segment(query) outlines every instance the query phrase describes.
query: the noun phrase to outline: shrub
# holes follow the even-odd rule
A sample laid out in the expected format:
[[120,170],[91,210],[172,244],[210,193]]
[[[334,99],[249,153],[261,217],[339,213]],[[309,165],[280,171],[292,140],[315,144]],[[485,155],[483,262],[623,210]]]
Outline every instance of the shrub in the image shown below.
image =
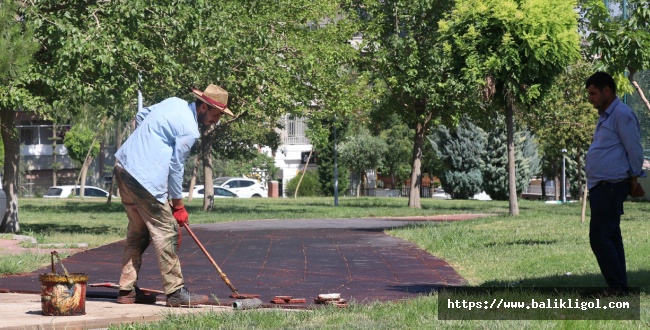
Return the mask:
[[[306,172],[300,184],[298,192],[298,196],[303,197],[312,197],[321,196],[321,189],[318,172],[317,170],[311,170]],[[299,173],[296,177],[292,178],[287,184],[286,189],[286,195],[289,197],[293,197],[301,177],[303,173]]]

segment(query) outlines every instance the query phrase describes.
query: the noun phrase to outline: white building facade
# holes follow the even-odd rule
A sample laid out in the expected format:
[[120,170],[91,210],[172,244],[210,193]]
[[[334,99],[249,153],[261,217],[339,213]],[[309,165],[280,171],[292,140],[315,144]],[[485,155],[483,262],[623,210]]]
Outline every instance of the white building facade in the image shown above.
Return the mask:
[[[277,131],[279,132],[282,143],[275,155],[270,148],[266,147],[262,148],[262,152],[275,158],[275,164],[279,169],[278,178],[280,189],[279,196],[287,197],[284,188],[288,181],[297,176],[304,170],[309,153],[312,149],[312,145],[309,140],[304,134],[307,128],[306,119],[302,117],[296,117],[287,114],[282,118],[284,129]],[[312,170],[317,169],[317,165],[313,162],[314,156],[313,154],[309,163],[307,169]]]

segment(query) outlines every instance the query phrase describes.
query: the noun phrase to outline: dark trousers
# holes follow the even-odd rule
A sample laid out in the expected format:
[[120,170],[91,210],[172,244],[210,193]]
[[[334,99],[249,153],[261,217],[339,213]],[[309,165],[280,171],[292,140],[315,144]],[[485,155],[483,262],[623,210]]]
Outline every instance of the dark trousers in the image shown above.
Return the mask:
[[620,226],[620,217],[623,213],[623,204],[629,192],[630,187],[629,182],[626,180],[618,183],[601,182],[589,191],[591,216],[589,237],[592,250],[596,258],[601,271],[609,287],[627,290],[627,282],[626,267],[624,249]]

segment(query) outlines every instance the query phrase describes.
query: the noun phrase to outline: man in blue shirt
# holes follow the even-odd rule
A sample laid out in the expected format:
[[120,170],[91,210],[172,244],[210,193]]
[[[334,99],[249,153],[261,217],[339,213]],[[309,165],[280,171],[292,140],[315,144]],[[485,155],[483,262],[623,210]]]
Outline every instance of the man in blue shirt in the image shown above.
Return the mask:
[[637,178],[642,175],[643,149],[640,140],[641,136],[639,122],[633,111],[616,96],[616,86],[612,76],[603,72],[596,72],[586,82],[589,102],[598,110],[599,117],[593,139],[587,154],[585,167],[590,198],[591,219],[590,224],[590,244],[599,266],[608,286],[605,293],[615,295],[628,290],[624,249],[620,226],[620,217],[623,213],[623,204],[628,194],[636,197],[644,193],[637,183]]
[[195,102],[189,104],[180,98],[173,97],[141,110],[136,116],[136,129],[116,153],[115,175],[122,200],[129,220],[117,301],[124,304],[141,303],[155,303],[156,297],[145,293],[138,289],[137,281],[142,259],[142,254],[151,242],[154,247],[161,273],[168,306],[191,306],[206,303],[209,297],[191,293],[185,287],[179,259],[177,254],[178,226],[182,227],[187,224],[189,217],[182,200],[182,181],[185,161],[189,155],[192,146],[200,136],[198,125],[208,127],[218,122],[223,114],[234,116],[227,107],[228,93],[218,86],[209,85],[204,92],[194,89]]

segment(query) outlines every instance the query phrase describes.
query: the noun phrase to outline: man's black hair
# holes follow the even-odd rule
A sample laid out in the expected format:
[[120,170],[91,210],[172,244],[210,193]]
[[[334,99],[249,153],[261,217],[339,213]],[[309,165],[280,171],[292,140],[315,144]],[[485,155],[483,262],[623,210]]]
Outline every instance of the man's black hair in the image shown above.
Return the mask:
[[611,75],[607,73],[599,71],[595,73],[587,79],[586,83],[585,88],[588,88],[593,85],[595,87],[602,92],[605,87],[609,87],[612,91],[615,96],[616,94],[616,85]]
[[198,109],[201,105],[205,103],[206,102],[204,102],[201,100],[197,98],[195,100],[195,107]]

